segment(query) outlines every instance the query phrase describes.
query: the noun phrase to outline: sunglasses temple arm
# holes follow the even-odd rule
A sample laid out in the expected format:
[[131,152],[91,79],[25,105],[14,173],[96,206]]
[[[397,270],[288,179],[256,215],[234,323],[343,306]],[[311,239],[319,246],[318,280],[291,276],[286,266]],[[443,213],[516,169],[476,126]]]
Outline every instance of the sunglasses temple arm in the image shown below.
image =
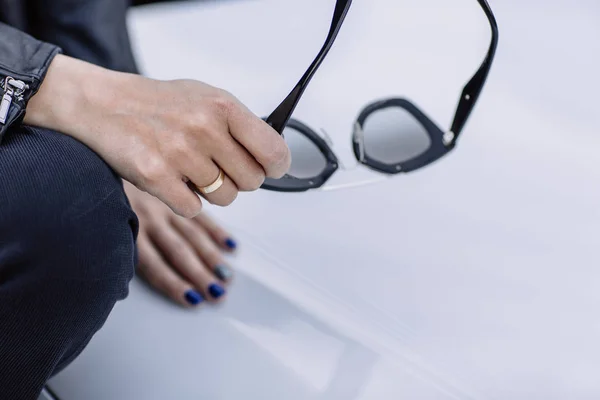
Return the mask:
[[498,41],[498,30],[496,21],[491,9],[486,0],[478,0],[486,15],[490,24],[492,33],[490,46],[486,56],[482,64],[470,81],[464,87],[458,104],[450,131],[451,136],[449,145],[454,145],[475,105],[482,90],[489,73],[496,50]]
[[283,101],[267,119],[266,122],[279,133],[282,134],[284,128],[296,107],[308,84],[328,53],[336,38],[352,2],[352,0],[337,0],[333,18],[329,33],[323,46],[313,62],[294,88]]

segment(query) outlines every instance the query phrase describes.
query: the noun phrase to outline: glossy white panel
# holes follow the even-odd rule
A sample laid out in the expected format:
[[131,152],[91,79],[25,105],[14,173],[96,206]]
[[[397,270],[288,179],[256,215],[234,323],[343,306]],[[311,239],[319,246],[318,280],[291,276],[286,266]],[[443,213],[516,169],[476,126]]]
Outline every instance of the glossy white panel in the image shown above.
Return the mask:
[[[600,7],[593,1],[534,1],[492,0],[500,28],[500,46],[490,79],[454,153],[423,171],[351,189],[300,194],[256,193],[242,195],[232,207],[211,210],[239,236],[243,250],[234,262],[239,273],[226,306],[189,312],[168,304],[137,281],[132,284],[130,298],[120,305],[80,359],[51,383],[64,400],[77,399],[354,399],[594,399],[600,397],[600,313],[599,225],[600,221],[600,145],[598,104],[600,55]],[[294,115],[316,129],[325,129],[334,140],[337,153],[348,167],[355,164],[350,146],[351,126],[362,106],[376,98],[392,95],[409,97],[442,126],[449,125],[461,88],[483,57],[490,36],[485,19],[474,0],[442,1],[356,0],[339,39]],[[138,54],[148,75],[162,78],[191,77],[230,89],[260,115],[266,114],[286,95],[318,49],[333,0],[266,1],[217,3],[192,3],[137,11],[130,16]],[[333,178],[339,183],[355,183],[380,177],[371,171],[355,169]]]

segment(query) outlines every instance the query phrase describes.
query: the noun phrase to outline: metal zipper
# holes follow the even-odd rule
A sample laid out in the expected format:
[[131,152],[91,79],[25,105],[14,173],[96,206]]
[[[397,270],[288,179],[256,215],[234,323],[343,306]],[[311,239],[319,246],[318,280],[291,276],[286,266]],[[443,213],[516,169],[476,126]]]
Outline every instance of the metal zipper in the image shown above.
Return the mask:
[[30,87],[24,82],[8,76],[0,85],[4,91],[2,99],[0,103],[0,124],[5,124],[12,104],[15,97],[18,101],[22,101],[24,92]]

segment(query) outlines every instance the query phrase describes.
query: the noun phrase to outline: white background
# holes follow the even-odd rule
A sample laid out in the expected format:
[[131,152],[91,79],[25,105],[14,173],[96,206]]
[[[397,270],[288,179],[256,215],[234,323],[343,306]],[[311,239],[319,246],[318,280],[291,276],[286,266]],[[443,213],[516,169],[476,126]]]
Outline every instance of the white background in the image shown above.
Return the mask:
[[[596,399],[600,397],[600,238],[597,232],[600,220],[600,115],[597,111],[600,88],[600,5],[593,1],[491,0],[501,33],[498,51],[488,82],[454,153],[424,170],[352,189],[285,194],[264,191],[241,195],[232,207],[211,210],[241,240],[242,250],[233,262],[239,272],[227,303],[218,309],[208,307],[190,312],[173,306],[136,281],[132,283],[130,298],[119,306],[82,356],[50,385],[63,399],[338,399],[342,400],[433,399]],[[443,127],[449,127],[461,89],[483,59],[490,37],[486,19],[475,0],[355,0],[334,48],[313,80],[294,116],[317,130],[324,129],[334,140],[337,154],[347,166],[355,164],[350,145],[351,127],[362,107],[375,99],[393,96],[408,97]],[[211,3],[196,2],[139,9],[129,15],[135,46],[145,74],[159,79],[195,78],[230,90],[260,116],[268,114],[294,85],[323,43],[334,4],[334,0],[264,0]],[[337,172],[337,182],[356,182],[376,174],[360,169]]]

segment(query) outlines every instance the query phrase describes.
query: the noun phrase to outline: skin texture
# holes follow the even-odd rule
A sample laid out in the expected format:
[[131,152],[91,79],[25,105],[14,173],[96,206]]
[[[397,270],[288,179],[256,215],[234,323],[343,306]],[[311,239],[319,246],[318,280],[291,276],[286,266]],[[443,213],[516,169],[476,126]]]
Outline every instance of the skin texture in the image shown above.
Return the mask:
[[[207,301],[223,301],[228,279],[216,278],[225,266],[223,255],[229,235],[201,212],[202,199],[219,206],[230,205],[240,191],[252,191],[259,188],[266,177],[279,178],[287,172],[291,163],[290,152],[282,137],[229,93],[201,82],[190,80],[159,81],[137,75],[115,72],[59,54],[54,59],[38,92],[30,99],[24,123],[47,128],[72,136],[98,153],[124,180],[126,192],[140,221],[138,241],[139,259],[138,274],[165,295],[185,306],[196,303],[188,297],[191,289]],[[225,172],[225,183],[215,192],[200,197],[195,188],[210,185],[219,175],[219,168]],[[214,295],[215,284],[222,293]]]
[[217,178],[220,167],[225,173],[225,182],[220,189],[203,197],[211,203],[223,206],[233,203],[239,191],[253,191],[261,186],[266,177],[281,178],[290,167],[291,159],[289,150],[281,136],[229,93],[201,82],[190,80],[160,81],[136,75],[114,72],[59,54],[52,62],[39,91],[29,102],[25,123],[52,129],[72,136],[94,150],[119,174],[138,188],[155,196],[179,215],[188,218],[198,215],[201,209],[201,200],[191,188],[207,186]]

